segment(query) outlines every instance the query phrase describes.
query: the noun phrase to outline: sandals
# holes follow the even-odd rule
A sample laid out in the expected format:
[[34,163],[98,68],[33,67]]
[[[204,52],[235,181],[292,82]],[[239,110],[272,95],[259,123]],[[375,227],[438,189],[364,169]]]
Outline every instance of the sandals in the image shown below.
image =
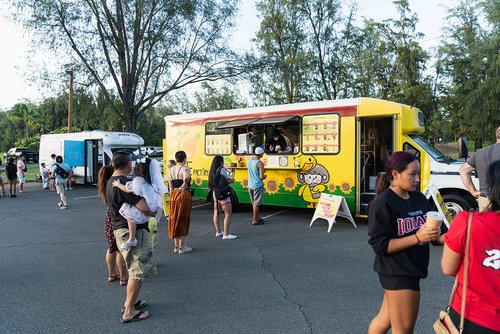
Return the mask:
[[118,275],[114,276],[108,276],[108,283],[114,282],[115,281],[119,279],[121,277]]
[[118,285],[122,286],[126,286],[128,283],[128,278],[123,280],[121,278],[120,280],[120,284]]
[[[137,301],[134,305],[134,309],[138,310],[143,308],[147,306],[148,305],[147,302],[139,300],[137,300]],[[121,308],[121,313],[123,314],[125,311],[125,306]]]
[[252,222],[252,225],[260,225],[264,224],[264,219],[260,218],[259,218],[257,222]]
[[148,312],[148,313],[141,311],[137,311],[139,312],[132,317],[133,318],[128,319],[124,319],[122,314],[121,318],[120,316],[120,322],[123,323],[127,323],[139,321],[144,320],[150,317],[151,315],[152,314]]

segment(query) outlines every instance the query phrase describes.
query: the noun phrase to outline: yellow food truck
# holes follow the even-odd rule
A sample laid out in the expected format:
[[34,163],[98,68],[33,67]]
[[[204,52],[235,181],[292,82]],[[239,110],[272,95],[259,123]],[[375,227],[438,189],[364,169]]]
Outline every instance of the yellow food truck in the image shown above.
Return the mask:
[[234,176],[235,203],[249,203],[247,162],[257,146],[267,149],[263,157],[267,177],[264,181],[264,204],[290,207],[315,208],[322,192],[343,196],[346,200],[351,211],[358,216],[365,216],[368,204],[374,197],[376,175],[384,170],[386,161],[392,152],[400,150],[410,151],[419,158],[421,165],[421,191],[432,181],[436,184],[449,210],[459,211],[476,205],[474,200],[461,183],[458,171],[461,164],[439,152],[418,135],[425,131],[423,114],[419,109],[398,103],[372,98],[346,99],[270,106],[166,116],[166,137],[164,148],[165,173],[168,173],[166,161],[174,158],[175,152],[182,150],[186,152],[191,174],[195,198],[206,198],[208,193],[208,175],[212,159],[216,154],[224,157],[225,166]]

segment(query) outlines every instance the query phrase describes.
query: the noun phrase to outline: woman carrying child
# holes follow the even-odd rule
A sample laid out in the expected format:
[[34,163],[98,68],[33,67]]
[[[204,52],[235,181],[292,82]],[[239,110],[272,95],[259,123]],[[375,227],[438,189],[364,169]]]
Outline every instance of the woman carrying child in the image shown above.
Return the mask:
[[[159,165],[157,161],[146,157],[136,160],[135,174],[135,178],[124,185],[117,180],[113,181],[113,186],[119,188],[122,192],[131,193],[143,197],[146,201],[151,212],[156,212],[156,217],[157,221],[161,218],[163,203],[162,195],[168,191],[162,179]],[[124,203],[118,212],[127,220],[129,232],[129,239],[120,247],[125,251],[137,245],[136,232],[136,224],[142,224],[148,221],[149,217],[134,206],[127,203]]]

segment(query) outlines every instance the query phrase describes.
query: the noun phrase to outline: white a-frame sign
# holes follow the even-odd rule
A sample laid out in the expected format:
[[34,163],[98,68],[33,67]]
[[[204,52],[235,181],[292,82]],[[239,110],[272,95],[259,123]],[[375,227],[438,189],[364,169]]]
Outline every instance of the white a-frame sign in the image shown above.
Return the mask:
[[348,206],[344,197],[323,193],[322,193],[318,203],[311,221],[310,227],[316,219],[320,218],[324,219],[328,221],[329,226],[328,231],[329,234],[335,222],[335,218],[337,215],[343,217],[347,219],[357,228],[353,218],[349,210]]
[[432,197],[433,200],[438,210],[445,218],[444,222],[449,229],[449,227],[452,220],[452,219],[451,215],[446,206],[440,193],[437,188],[437,186],[433,183],[429,183],[427,187],[424,189],[423,194],[428,198]]

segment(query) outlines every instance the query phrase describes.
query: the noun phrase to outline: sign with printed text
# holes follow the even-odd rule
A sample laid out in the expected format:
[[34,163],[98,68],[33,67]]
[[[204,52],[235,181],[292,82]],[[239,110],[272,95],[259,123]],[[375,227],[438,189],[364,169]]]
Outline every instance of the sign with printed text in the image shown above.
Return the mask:
[[350,212],[346,201],[344,197],[323,193],[322,193],[311,221],[309,226],[312,226],[313,222],[319,218],[324,219],[328,221],[329,227],[327,232],[330,233],[331,230],[335,221],[336,216],[340,216],[346,218],[352,223],[355,228],[357,227],[352,216]]
[[445,217],[445,221],[444,222],[448,228],[449,228],[452,218],[450,213],[446,206],[442,197],[437,187],[434,183],[429,183],[429,185],[424,189],[423,193],[427,198],[432,197],[433,200],[439,212]]

